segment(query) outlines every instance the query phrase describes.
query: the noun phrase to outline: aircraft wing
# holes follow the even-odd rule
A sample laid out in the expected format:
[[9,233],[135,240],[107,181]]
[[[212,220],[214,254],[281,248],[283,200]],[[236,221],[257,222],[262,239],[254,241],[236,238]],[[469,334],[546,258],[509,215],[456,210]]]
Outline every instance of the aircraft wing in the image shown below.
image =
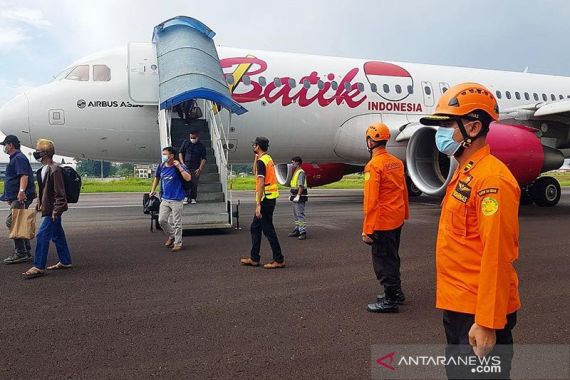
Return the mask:
[[543,120],[552,119],[554,116],[557,120],[566,119],[570,125],[570,98],[556,101],[545,103],[537,103],[501,110],[501,118],[512,118],[522,120]]

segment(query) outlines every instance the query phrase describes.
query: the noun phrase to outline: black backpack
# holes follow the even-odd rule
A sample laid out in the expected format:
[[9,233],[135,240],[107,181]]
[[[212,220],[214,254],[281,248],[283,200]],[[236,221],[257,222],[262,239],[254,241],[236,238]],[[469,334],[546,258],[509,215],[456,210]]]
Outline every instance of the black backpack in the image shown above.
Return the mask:
[[67,166],[59,166],[62,170],[66,195],[67,203],[77,203],[78,201],[82,185],[82,181],[80,176],[74,168]]
[[143,195],[143,214],[150,214],[151,220],[150,231],[154,233],[154,228],[161,231],[161,228],[158,222],[158,217],[161,201],[158,197],[154,196],[150,196],[148,193]]
[[[67,203],[77,203],[78,201],[82,185],[82,181],[80,176],[73,167],[63,166],[58,166],[61,168],[63,177]],[[37,170],[36,175],[39,182],[41,179],[41,174],[42,168]],[[40,189],[40,193],[43,191]]]

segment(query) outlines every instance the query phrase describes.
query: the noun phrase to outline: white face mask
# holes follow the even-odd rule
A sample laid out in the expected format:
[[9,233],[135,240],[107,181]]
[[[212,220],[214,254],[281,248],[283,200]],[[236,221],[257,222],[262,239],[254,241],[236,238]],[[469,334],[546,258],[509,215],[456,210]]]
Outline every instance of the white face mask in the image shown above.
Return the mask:
[[168,155],[162,155],[162,162],[165,163],[168,161]]
[[197,138],[192,138],[190,139],[191,143],[195,144],[198,140]]

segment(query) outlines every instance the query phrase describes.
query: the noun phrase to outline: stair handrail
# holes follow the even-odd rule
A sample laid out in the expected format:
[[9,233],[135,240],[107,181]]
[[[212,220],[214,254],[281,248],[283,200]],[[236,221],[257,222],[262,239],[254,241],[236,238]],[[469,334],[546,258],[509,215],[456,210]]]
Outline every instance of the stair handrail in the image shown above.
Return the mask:
[[208,100],[205,101],[206,114],[208,117],[208,124],[211,136],[212,146],[216,160],[219,169],[220,181],[222,185],[222,189],[226,201],[231,200],[231,194],[228,194],[228,188],[227,184],[228,174],[228,164],[229,152],[227,148],[228,144],[227,134],[220,116],[221,110],[217,112],[213,111],[214,103]]

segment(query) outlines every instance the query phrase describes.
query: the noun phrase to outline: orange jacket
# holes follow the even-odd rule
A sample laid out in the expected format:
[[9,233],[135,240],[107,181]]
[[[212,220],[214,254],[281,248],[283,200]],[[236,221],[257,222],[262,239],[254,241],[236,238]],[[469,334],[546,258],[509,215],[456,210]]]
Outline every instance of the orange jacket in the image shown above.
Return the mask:
[[437,290],[437,308],[475,315],[475,322],[482,326],[495,329],[503,329],[506,323],[506,315],[520,309],[518,278],[512,263],[518,258],[518,241],[519,237],[518,210],[520,195],[519,185],[507,167],[495,157],[490,154],[490,146],[486,145],[473,154],[468,163],[462,168],[458,168],[448,186],[442,205],[436,248]]
[[404,219],[409,219],[408,195],[403,163],[397,158],[390,154],[384,149],[380,149],[375,152],[365,168],[364,199],[363,206],[364,212],[363,233],[370,235],[375,231],[383,231],[396,229],[404,223]]

